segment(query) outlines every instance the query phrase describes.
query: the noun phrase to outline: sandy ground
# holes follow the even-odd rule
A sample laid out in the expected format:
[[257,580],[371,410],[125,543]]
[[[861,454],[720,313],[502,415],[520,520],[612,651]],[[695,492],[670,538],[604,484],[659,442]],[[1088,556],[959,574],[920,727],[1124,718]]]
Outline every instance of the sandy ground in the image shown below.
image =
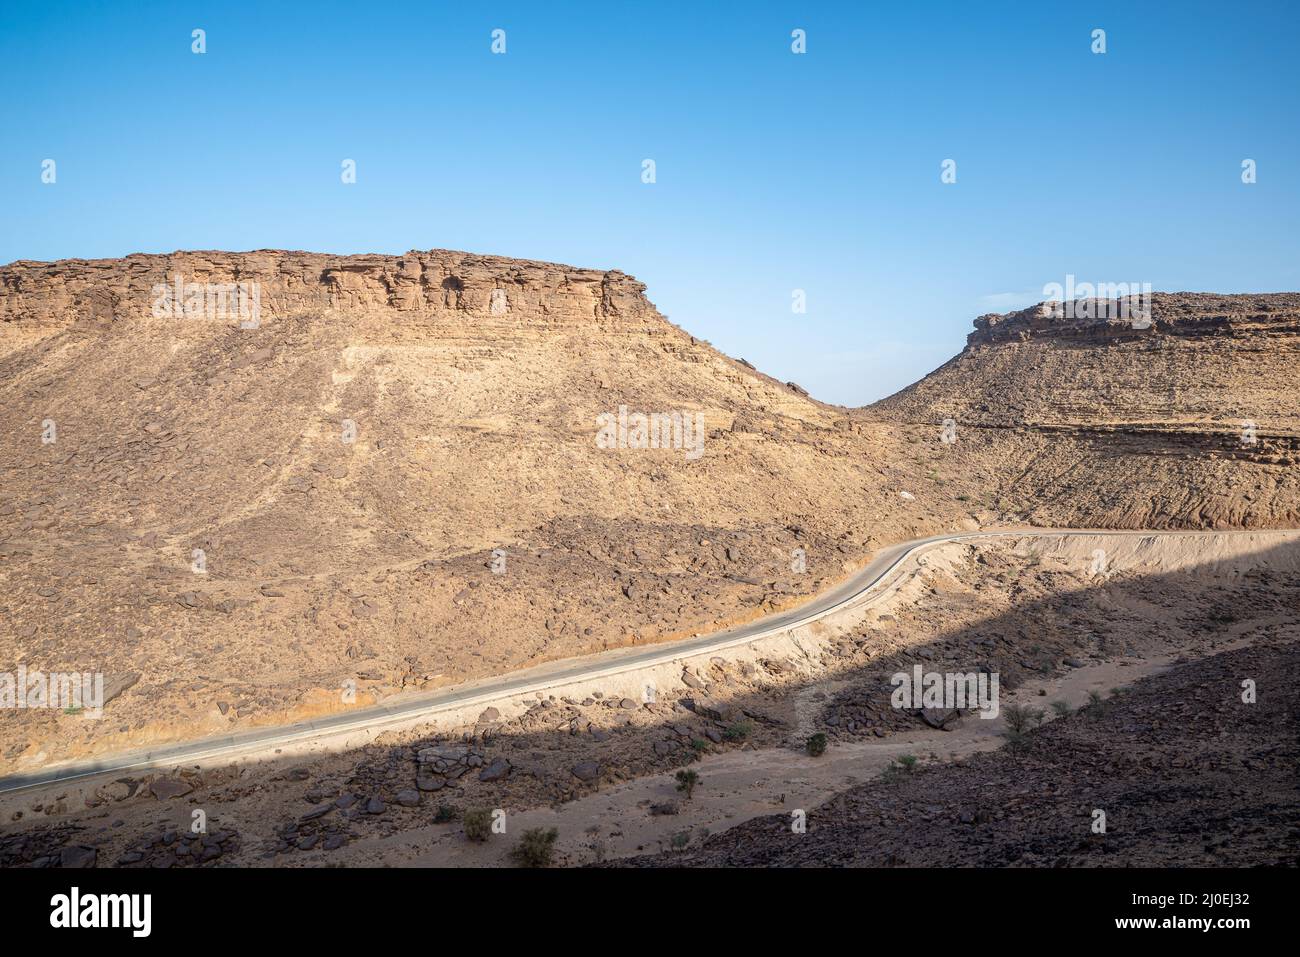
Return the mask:
[[[923,761],[946,761],[1003,745],[1004,719],[966,721],[953,732],[927,730],[898,734],[884,741],[837,745],[816,759],[791,748],[742,749],[692,764],[701,781],[690,800],[683,800],[673,773],[646,777],[556,808],[541,808],[508,815],[506,836],[479,846],[465,842],[457,827],[437,825],[354,846],[352,862],[409,866],[500,866],[509,864],[510,835],[535,827],[556,827],[561,836],[556,845],[557,857],[565,864],[593,863],[641,853],[669,851],[676,836],[686,833],[693,841],[762,815],[810,811],[843,789],[876,778],[901,755],[915,755]],[[1052,700],[1064,700],[1075,708],[1087,703],[1089,691],[1108,691],[1167,668],[1177,654],[1137,664],[1113,663],[1077,670],[1057,681],[1028,683],[1007,701],[1037,701],[1040,689]],[[676,815],[654,814],[650,808],[669,802],[679,807]]]

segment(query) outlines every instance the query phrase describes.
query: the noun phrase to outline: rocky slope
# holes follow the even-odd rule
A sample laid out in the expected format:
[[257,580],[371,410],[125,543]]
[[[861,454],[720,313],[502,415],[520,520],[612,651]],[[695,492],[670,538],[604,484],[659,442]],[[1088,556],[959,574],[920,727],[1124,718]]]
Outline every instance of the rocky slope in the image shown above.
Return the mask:
[[[757,819],[709,839],[698,849],[630,860],[632,866],[705,867],[801,866],[812,867],[868,866],[975,867],[1295,866],[1300,817],[1295,800],[1299,698],[1290,676],[1300,663],[1293,631],[1266,637],[1260,644],[1185,664],[1029,732],[1014,746],[931,767],[900,765],[874,783],[847,790],[809,814],[806,833],[793,834],[786,814]],[[1243,675],[1274,691],[1253,705],[1240,698]],[[1105,833],[1094,830],[1098,811],[1104,812]]]
[[[1145,347],[1178,356],[1164,367],[1223,414],[1251,395],[1261,441],[1237,448],[1204,427],[1141,426],[1135,417],[1067,422],[1040,380],[1058,374],[1085,414],[1111,386],[1092,381],[1109,367],[1092,350],[1047,337],[1003,343],[1015,320],[912,389],[866,411],[836,410],[719,353],[661,317],[637,281],[621,273],[437,250],[396,256],[197,252],[0,267],[0,621],[0,668],[104,672],[121,693],[102,724],[47,709],[0,713],[0,771],[36,768],[57,759],[287,720],[609,647],[672,638],[759,615],[828,586],[882,544],[945,530],[1027,521],[1064,525],[1287,525],[1300,519],[1283,390],[1296,355],[1280,324],[1260,322],[1262,377],[1228,374],[1246,355],[1245,337],[1219,336],[1234,357],[1217,378],[1192,375],[1213,350],[1198,337],[1156,337]],[[703,419],[698,449],[603,447],[598,422],[622,409]],[[256,291],[257,321],[229,304],[245,290]],[[957,442],[943,442],[942,419],[957,415]],[[1021,410],[1026,395],[1048,411]]]
[[861,413],[877,421],[924,425],[938,433],[948,420],[958,439],[979,443],[990,468],[1005,464],[998,474],[999,503],[1034,523],[1129,527],[1293,526],[1300,522],[1300,411],[1295,384],[1300,363],[1300,294],[1235,295],[1153,294],[1149,324],[1118,320],[1061,318],[1049,303],[1004,315],[980,316],[963,352],[924,379]]
[[[889,428],[854,429],[845,415],[720,354],[660,317],[636,281],[619,273],[433,250],[399,257],[285,253],[183,253],[94,262],[18,263],[0,270],[0,467],[7,496],[0,506],[0,574],[5,584],[0,660],[50,670],[101,671],[135,686],[110,706],[107,727],[47,711],[5,712],[3,767],[27,767],[88,749],[109,750],[345,707],[344,684],[356,683],[355,703],[617,645],[667,638],[758,615],[838,579],[878,543],[973,520],[952,489],[929,494],[913,464],[895,465]],[[703,415],[701,455],[688,448],[601,448],[598,416],[636,412]],[[183,285],[256,283],[261,311],[255,328],[239,313],[155,309],[179,275]]]

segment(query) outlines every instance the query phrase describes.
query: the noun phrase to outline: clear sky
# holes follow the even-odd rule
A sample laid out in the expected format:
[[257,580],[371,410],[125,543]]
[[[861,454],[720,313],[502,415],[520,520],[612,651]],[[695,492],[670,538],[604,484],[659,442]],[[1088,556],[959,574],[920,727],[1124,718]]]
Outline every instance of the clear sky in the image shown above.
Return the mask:
[[[0,77],[5,92],[0,131],[0,262],[201,249],[289,248],[348,254],[442,247],[622,270],[641,278],[659,309],[690,332],[827,401],[861,405],[895,391],[958,352],[974,316],[1037,302],[1049,281],[1150,282],[1156,290],[1271,291],[1300,289],[1300,2],[926,3],[675,3],[291,3],[1,2]],[[356,160],[357,183],[341,183],[342,160]],[[1255,159],[1257,183],[1242,183],[1242,160]],[[206,30],[206,54],[192,53],[192,30]],[[806,30],[806,54],[792,53],[792,30]],[[956,183],[940,182],[943,160],[956,160]],[[491,31],[505,29],[506,54],[493,54]],[[56,183],[41,183],[43,160],[56,160]],[[642,160],[655,160],[656,183],[642,183]],[[805,290],[807,312],[792,312],[793,290]],[[1092,53],[1096,28],[1105,29],[1106,53]]]

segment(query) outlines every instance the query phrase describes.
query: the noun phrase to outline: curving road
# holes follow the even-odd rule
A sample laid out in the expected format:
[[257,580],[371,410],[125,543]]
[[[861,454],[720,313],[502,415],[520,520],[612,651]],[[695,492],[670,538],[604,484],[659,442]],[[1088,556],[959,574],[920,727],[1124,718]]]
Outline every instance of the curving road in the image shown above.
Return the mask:
[[904,563],[922,549],[940,544],[1004,537],[1056,538],[1079,535],[1124,537],[1270,534],[1295,530],[1279,529],[1202,531],[1158,530],[1002,529],[933,536],[892,545],[879,552],[867,566],[834,588],[793,609],[723,631],[670,643],[583,656],[422,694],[397,696],[383,703],[284,726],[253,730],[220,737],[179,743],[88,761],[66,763],[31,774],[0,778],[0,794],[63,784],[95,776],[231,759],[285,745],[362,731],[374,731],[431,717],[443,712],[490,703],[579,681],[595,681],[635,670],[742,645],[809,623],[849,606],[874,600]]

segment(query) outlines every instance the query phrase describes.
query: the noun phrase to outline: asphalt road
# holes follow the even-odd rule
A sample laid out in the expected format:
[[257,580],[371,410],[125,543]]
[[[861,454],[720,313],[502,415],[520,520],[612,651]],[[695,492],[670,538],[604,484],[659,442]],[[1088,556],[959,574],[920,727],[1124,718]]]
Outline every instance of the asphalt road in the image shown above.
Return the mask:
[[92,760],[52,766],[31,774],[0,778],[0,794],[72,782],[89,777],[224,760],[310,740],[361,731],[373,731],[477,704],[485,706],[509,697],[546,690],[577,681],[595,681],[631,671],[744,644],[811,622],[854,602],[873,600],[872,592],[887,586],[893,573],[918,550],[937,543],[1007,537],[1120,536],[1257,534],[1287,530],[1205,531],[1044,529],[1008,529],[942,535],[900,543],[881,550],[867,566],[839,585],[799,606],[731,629],[689,639],[635,649],[622,649],[558,662],[422,694],[396,696],[380,704],[287,725],[174,744]]

